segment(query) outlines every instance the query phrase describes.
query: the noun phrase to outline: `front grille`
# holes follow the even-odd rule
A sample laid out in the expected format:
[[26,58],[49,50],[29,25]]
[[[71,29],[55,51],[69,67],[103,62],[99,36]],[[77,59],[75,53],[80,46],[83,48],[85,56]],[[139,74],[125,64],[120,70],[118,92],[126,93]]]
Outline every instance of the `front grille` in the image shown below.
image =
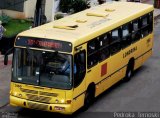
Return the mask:
[[28,107],[32,109],[44,110],[48,110],[48,105],[40,104],[29,102],[28,103]]
[[35,101],[45,103],[49,103],[52,98],[50,97],[40,96],[36,95],[26,94],[27,98],[32,101]]
[[21,91],[27,93],[38,94],[38,91],[32,90],[21,88],[20,89]]
[[40,90],[39,94],[42,95],[48,96],[57,97],[59,95],[55,93],[42,92]]
[[53,93],[40,91],[32,90],[28,89],[20,88],[21,91],[25,93],[27,98],[25,99],[32,101],[40,102],[45,103],[50,103],[50,102],[53,97],[57,97],[59,95],[57,93]]

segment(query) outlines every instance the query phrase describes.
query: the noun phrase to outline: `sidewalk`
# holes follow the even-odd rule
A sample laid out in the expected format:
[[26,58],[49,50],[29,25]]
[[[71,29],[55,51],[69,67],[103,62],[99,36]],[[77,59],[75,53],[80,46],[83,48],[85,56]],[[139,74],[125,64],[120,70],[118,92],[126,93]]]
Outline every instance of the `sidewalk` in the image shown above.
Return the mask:
[[0,55],[0,109],[7,105],[9,101],[9,91],[10,87],[8,86],[10,86],[11,72],[11,65],[12,55],[9,55],[9,61],[8,65],[4,65],[3,59],[4,61],[4,56],[2,55]]

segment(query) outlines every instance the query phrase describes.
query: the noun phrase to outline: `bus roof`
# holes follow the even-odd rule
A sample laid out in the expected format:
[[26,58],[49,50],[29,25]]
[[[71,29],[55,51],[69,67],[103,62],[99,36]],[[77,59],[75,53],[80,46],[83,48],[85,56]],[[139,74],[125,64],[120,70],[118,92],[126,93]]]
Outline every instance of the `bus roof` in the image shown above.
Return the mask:
[[35,37],[42,38],[52,39],[70,42],[76,46],[88,41],[93,38],[104,33],[124,24],[145,14],[149,12],[154,10],[153,6],[151,5],[139,3],[129,2],[107,2],[107,3],[100,5],[91,8],[75,14],[68,16],[59,20],[54,21],[38,27],[25,31],[19,34],[19,36]]

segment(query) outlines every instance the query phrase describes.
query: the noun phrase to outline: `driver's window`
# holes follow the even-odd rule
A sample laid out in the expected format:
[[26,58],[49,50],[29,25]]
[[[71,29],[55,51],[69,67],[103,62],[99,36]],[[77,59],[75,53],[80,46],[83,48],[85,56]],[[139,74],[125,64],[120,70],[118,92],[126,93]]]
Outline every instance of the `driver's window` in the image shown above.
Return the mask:
[[80,86],[80,84],[83,80],[85,76],[86,72],[86,54],[85,50],[84,50],[80,52],[75,55],[74,60],[74,67],[73,72],[74,70],[73,74],[74,72],[74,87],[77,87],[79,84]]

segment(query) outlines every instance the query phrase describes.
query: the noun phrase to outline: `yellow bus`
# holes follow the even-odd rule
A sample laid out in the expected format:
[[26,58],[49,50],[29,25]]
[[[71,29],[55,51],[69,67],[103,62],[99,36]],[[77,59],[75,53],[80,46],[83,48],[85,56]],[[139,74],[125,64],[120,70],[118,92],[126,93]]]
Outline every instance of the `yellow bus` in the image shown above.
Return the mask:
[[29,30],[21,33],[16,37],[14,48],[13,59],[12,74],[10,92],[10,104],[13,106],[19,106],[31,109],[35,109],[66,114],[71,114],[84,106],[87,109],[97,96],[119,81],[123,79],[127,81],[130,79],[134,71],[142,65],[152,54],[153,42],[153,6],[139,3],[123,2],[109,2],[104,4],[91,8],[50,23]]

